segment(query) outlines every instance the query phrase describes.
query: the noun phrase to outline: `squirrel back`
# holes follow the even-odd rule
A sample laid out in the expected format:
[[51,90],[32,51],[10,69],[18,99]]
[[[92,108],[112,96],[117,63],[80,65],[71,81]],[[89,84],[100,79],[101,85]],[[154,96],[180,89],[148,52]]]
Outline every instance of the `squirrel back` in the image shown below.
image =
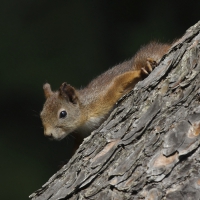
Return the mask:
[[[150,58],[156,62],[157,64],[163,56],[169,49],[171,45],[154,42],[152,42],[147,45],[142,47],[141,47],[139,51],[129,60],[115,66],[105,72],[97,77],[89,83],[87,87],[86,87],[82,90],[80,90],[81,94],[85,94],[86,98],[84,98],[84,101],[90,101],[91,98],[92,102],[96,96],[97,97],[99,93],[100,92],[105,91],[105,86],[109,87],[110,83],[112,82],[114,78],[129,71],[141,70],[141,69],[146,67],[147,62],[146,64],[148,58]],[[141,78],[142,80],[145,76],[146,75],[142,74]]]
[[80,90],[77,90],[67,83],[63,83],[57,92],[52,92],[50,85],[47,83],[43,86],[46,99],[41,115],[42,122],[44,127],[44,134],[53,139],[60,140],[73,131],[78,136],[83,137],[87,136],[90,132],[99,127],[109,114],[117,101],[120,98],[134,87],[136,83],[145,78],[157,64],[163,56],[169,49],[171,45],[153,42],[143,47],[137,52],[133,58],[120,64],[115,66],[102,74],[90,82],[87,87]]

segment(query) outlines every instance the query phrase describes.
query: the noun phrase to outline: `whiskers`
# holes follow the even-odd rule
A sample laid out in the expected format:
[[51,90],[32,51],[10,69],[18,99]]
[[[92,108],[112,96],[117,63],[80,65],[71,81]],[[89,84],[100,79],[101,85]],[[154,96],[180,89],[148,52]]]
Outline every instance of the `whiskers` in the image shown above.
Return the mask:
[[31,110],[31,112],[32,112],[34,117],[40,118],[40,112],[39,112],[35,110]]
[[63,139],[66,141],[68,142],[66,143],[73,142],[74,142],[75,138],[76,139],[74,135],[73,134],[69,134]]

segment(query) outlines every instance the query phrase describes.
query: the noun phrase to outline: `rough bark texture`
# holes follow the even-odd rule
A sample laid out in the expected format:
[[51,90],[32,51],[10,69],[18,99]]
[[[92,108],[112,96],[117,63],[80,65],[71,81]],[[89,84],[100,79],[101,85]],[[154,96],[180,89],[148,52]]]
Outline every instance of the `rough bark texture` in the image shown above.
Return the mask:
[[147,199],[145,200],[174,199],[200,199],[200,95],[200,21],[197,24],[190,28],[182,38],[174,44],[168,54],[164,56],[158,67],[143,81],[136,85],[133,91],[121,99],[112,113],[105,123],[88,137],[84,141],[70,161],[59,171],[50,178],[48,182],[37,191],[30,196],[33,200],[84,199]]

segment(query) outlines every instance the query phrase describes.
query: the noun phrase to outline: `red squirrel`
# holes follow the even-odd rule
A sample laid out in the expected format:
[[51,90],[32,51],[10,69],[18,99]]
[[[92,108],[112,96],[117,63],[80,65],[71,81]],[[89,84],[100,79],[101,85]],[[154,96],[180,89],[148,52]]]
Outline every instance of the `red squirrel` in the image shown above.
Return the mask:
[[90,132],[99,127],[105,119],[106,119],[116,103],[120,98],[131,90],[139,81],[144,79],[148,75],[161,59],[168,51],[171,46],[170,44],[165,44],[153,42],[141,48],[131,59],[113,67],[90,82],[88,86],[79,90],[64,82],[60,87],[58,91],[54,92],[51,89],[50,84],[46,83],[43,87],[46,100],[42,111],[40,115],[44,128],[44,135],[52,139],[61,140],[73,131],[76,137],[84,139],[83,138],[90,134]]

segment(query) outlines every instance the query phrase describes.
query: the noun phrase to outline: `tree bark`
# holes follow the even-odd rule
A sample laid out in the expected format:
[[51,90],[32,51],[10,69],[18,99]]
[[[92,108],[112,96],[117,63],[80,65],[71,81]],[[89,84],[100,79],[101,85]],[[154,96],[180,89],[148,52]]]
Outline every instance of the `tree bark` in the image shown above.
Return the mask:
[[148,200],[171,199],[190,199],[195,200],[200,198],[200,95],[200,21],[196,24],[187,30],[186,34],[173,45],[168,54],[165,55],[158,66],[145,80],[138,83],[132,91],[120,100],[107,120],[85,140],[68,163],[60,170],[50,178],[46,184],[40,189],[29,197],[34,200],[83,199],[144,199]]

